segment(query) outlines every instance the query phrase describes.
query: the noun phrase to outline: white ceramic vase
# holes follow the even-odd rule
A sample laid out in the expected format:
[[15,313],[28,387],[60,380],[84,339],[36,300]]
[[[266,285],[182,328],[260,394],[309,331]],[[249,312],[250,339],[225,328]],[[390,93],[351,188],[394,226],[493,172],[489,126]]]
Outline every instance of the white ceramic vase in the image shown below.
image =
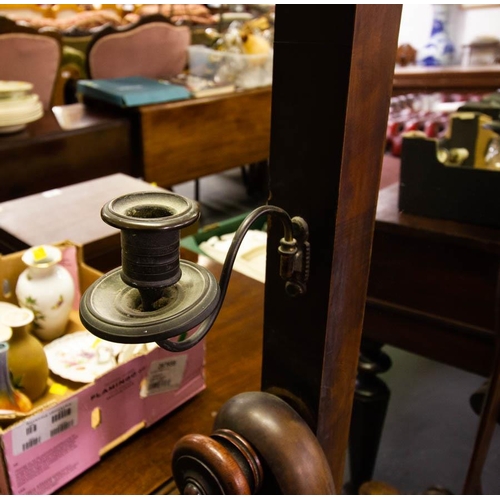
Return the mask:
[[75,291],[75,286],[72,276],[64,267],[58,264],[62,258],[62,253],[57,247],[46,245],[31,248],[24,253],[22,259],[27,267],[19,276],[16,286],[16,294],[19,305],[32,310],[34,314],[34,320],[32,324],[32,333],[43,341],[50,341],[64,334],[72,307]]

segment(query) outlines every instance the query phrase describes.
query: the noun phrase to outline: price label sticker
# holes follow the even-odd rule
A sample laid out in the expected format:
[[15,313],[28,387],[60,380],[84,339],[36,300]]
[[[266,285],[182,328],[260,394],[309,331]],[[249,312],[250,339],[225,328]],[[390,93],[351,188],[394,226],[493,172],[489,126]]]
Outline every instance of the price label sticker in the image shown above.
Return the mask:
[[39,262],[42,261],[47,258],[47,254],[44,247],[42,246],[34,248],[33,253],[33,255],[35,262]]
[[150,366],[146,382],[141,389],[141,396],[145,397],[178,389],[182,383],[187,360],[187,355],[181,355],[179,356],[153,361]]

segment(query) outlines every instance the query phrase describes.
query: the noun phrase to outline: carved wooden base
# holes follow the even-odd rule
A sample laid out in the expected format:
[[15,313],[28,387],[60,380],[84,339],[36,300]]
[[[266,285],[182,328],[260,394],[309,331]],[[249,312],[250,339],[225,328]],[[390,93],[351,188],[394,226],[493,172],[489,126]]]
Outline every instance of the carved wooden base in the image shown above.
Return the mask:
[[367,340],[362,340],[358,366],[358,373],[354,398],[349,439],[349,454],[350,480],[344,487],[344,492],[348,494],[357,494],[362,484],[372,480],[380,440],[390,396],[390,391],[386,384],[377,376],[387,371],[393,365],[388,355],[381,351],[382,344]]

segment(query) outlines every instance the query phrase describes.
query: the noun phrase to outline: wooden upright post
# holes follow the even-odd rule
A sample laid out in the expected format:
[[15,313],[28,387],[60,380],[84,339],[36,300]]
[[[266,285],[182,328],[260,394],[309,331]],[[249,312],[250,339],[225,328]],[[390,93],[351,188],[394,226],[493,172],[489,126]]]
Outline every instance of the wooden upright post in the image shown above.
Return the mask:
[[266,284],[262,381],[262,389],[277,394],[297,410],[315,431],[331,465],[337,490],[341,488],[366,295],[371,246],[401,12],[401,5],[280,5],[276,7],[270,162],[270,202],[307,221],[310,230],[311,266],[307,294],[297,298],[287,297],[277,271],[279,265],[278,254],[273,251],[282,235],[280,224],[270,224]]

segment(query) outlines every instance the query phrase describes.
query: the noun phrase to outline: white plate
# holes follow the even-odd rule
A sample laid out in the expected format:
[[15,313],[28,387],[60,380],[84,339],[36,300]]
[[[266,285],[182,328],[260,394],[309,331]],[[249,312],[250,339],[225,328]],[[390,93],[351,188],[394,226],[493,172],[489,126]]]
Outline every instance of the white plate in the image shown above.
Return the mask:
[[19,104],[15,106],[11,107],[7,106],[2,106],[0,102],[0,116],[2,119],[7,117],[12,116],[23,113],[30,113],[38,111],[43,108],[41,101],[27,101],[29,102]]
[[0,97],[2,98],[9,97],[14,94],[18,96],[18,93],[26,93],[31,92],[33,88],[33,84],[28,82],[21,81],[5,80],[0,80]]
[[0,126],[3,127],[19,125],[25,125],[28,123],[35,121],[39,119],[43,116],[43,110],[40,105],[39,109],[28,113],[19,113],[13,116],[5,117],[0,117]]
[[31,109],[31,110],[20,112],[12,113],[5,115],[0,114],[0,124],[5,125],[11,125],[16,123],[14,122],[26,123],[28,122],[24,120],[29,120],[34,117],[38,117],[43,110],[37,109]]
[[30,94],[28,95],[24,95],[17,98],[7,99],[0,99],[0,114],[2,114],[18,110],[33,109],[38,107],[39,100],[39,96],[36,94]]
[[14,304],[4,301],[0,301],[0,314],[4,312],[13,312],[18,310],[20,308]]
[[67,334],[51,342],[44,347],[50,370],[55,374],[72,381],[83,383],[90,383],[100,376],[114,368],[117,364],[116,357],[123,347],[121,344],[113,343],[100,339],[87,331],[81,331]]

